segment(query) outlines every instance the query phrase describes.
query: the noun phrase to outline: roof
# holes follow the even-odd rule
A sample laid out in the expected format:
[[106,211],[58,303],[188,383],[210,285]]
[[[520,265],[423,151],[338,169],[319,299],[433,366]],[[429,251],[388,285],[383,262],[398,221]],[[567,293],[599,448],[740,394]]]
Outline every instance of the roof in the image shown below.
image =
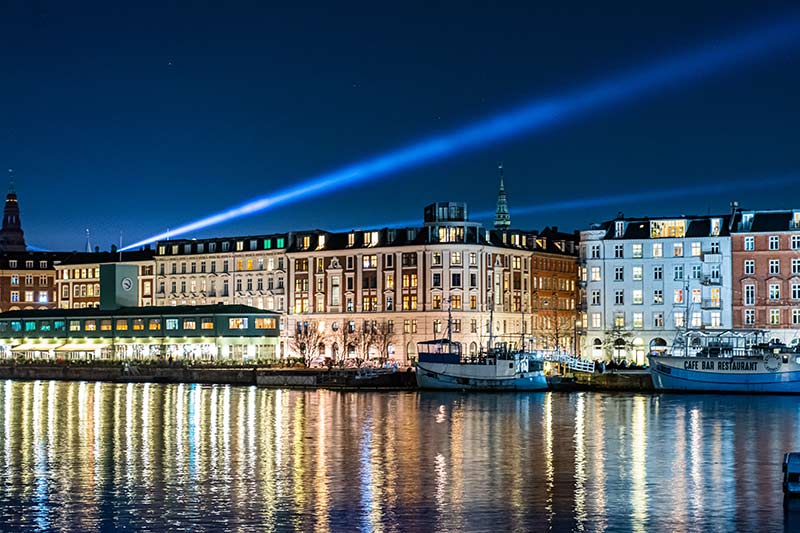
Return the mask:
[[194,305],[135,307],[126,307],[115,309],[88,308],[82,309],[47,309],[17,310],[0,313],[0,319],[67,318],[78,318],[120,316],[163,316],[212,315],[240,315],[244,314],[255,315],[271,315],[278,316],[278,313],[240,304],[214,304],[212,305]]
[[768,232],[787,231],[791,229],[799,229],[793,226],[793,211],[764,211],[760,212],[756,212],[744,212],[753,215],[752,222],[749,228],[740,227],[738,231],[745,232]]
[[63,259],[59,264],[64,265],[94,264],[124,262],[132,262],[152,260],[156,252],[151,249],[144,249],[142,250],[119,252],[73,252]]
[[[628,218],[620,216],[615,219],[593,225],[592,229],[606,230],[605,239],[650,239],[651,222],[681,220],[686,220],[686,227],[684,237],[688,238],[711,237],[723,237],[730,236],[730,226],[731,214],[724,215],[683,215],[671,217],[648,217]],[[720,219],[719,234],[711,235],[711,219]],[[620,221],[624,223],[624,231],[621,237],[615,237],[616,223]]]

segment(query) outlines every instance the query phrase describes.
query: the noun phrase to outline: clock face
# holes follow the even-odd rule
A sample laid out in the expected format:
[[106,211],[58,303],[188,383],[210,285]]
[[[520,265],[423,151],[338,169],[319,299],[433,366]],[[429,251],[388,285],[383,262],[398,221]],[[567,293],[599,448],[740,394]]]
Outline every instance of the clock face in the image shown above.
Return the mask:
[[131,278],[130,277],[126,277],[121,280],[121,285],[122,289],[126,291],[130,291],[133,287],[133,282]]

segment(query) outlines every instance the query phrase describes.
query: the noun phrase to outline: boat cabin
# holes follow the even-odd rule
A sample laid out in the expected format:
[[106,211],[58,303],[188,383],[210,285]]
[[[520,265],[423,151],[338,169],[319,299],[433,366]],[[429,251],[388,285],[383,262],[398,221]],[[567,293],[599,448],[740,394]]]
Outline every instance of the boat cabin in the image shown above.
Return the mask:
[[461,362],[462,347],[461,343],[451,341],[445,338],[441,339],[424,341],[417,343],[418,355],[418,361],[423,362],[435,363],[456,364]]

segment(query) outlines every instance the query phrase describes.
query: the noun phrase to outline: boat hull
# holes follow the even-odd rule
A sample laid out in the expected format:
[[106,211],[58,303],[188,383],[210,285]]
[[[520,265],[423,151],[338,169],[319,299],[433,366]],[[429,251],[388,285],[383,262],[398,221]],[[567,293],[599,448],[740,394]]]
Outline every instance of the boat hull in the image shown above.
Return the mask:
[[486,365],[485,369],[480,365],[460,365],[433,363],[419,363],[416,370],[417,385],[421,389],[495,391],[507,390],[528,391],[542,391],[548,389],[547,381],[543,371],[519,372],[506,376],[488,375],[492,365]]
[[655,389],[674,391],[783,394],[800,394],[800,366],[794,358],[785,362],[779,357],[768,361],[760,357],[721,358],[717,359],[709,358],[661,356],[650,356],[650,371]]

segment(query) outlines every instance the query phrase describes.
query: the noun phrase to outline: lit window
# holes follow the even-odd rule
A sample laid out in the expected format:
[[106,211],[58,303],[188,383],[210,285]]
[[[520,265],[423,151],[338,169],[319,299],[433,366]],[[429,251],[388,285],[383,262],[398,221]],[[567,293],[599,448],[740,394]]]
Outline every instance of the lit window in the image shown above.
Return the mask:
[[116,330],[119,331],[127,331],[128,329],[128,323],[127,319],[117,319],[116,322]]
[[81,325],[79,320],[70,320],[69,323],[69,331],[73,332],[80,331],[81,329]]
[[132,329],[135,331],[143,331],[144,329],[144,319],[138,318],[134,318],[133,321]]
[[248,329],[248,319],[245,317],[237,317],[235,318],[229,318],[229,329]]
[[663,255],[663,244],[661,243],[654,243],[653,246],[653,257],[662,257]]
[[100,327],[101,331],[111,331],[112,329],[112,323],[111,319],[102,319],[101,322]]
[[209,330],[214,329],[214,323],[213,319],[209,318],[203,318],[201,322],[201,329],[205,330]]
[[276,329],[276,320],[273,318],[255,318],[255,329]]
[[680,238],[685,236],[686,220],[664,220],[662,221],[651,221],[650,226],[650,234],[651,238]]
[[177,330],[179,327],[179,323],[178,319],[172,318],[168,319],[166,319],[166,329],[169,330]]
[[149,319],[148,328],[152,331],[157,331],[161,329],[161,319],[155,318],[153,319]]

